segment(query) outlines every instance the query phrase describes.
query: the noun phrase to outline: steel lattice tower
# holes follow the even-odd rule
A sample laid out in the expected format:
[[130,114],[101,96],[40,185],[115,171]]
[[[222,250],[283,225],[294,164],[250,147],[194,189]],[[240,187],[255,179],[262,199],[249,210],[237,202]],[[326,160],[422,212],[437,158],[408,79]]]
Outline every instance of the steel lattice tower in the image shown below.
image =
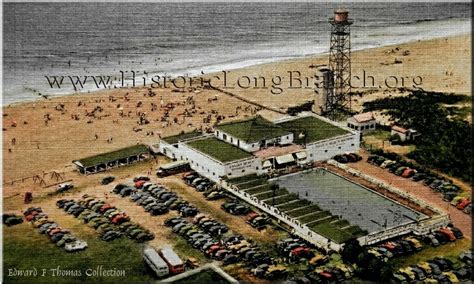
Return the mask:
[[328,19],[331,26],[330,48],[329,55],[329,69],[333,76],[332,90],[328,90],[325,108],[328,117],[334,120],[335,112],[344,109],[351,108],[351,56],[350,27],[353,23],[348,16],[348,11],[339,9],[334,12],[334,18]]

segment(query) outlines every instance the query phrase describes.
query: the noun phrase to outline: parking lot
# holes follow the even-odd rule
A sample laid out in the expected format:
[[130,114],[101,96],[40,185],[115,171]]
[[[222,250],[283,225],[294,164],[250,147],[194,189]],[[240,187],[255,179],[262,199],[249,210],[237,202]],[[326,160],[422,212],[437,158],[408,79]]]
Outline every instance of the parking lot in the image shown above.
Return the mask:
[[[128,197],[123,197],[110,191],[118,184],[134,185],[133,178],[147,173],[150,168],[157,166],[152,162],[138,164],[103,174],[88,177],[78,176],[72,180],[75,186],[72,190],[59,194],[49,194],[46,190],[35,193],[35,198],[31,206],[39,206],[45,209],[51,219],[58,222],[62,228],[70,229],[81,239],[86,240],[89,246],[85,251],[76,253],[68,256],[55,246],[44,246],[52,255],[56,255],[66,263],[73,261],[80,262],[84,253],[88,254],[101,253],[99,247],[103,246],[113,250],[128,247],[134,256],[127,265],[135,269],[145,269],[139,254],[140,246],[127,238],[123,238],[106,242],[100,240],[100,234],[63,209],[56,206],[56,201],[62,199],[71,199],[80,200],[86,193],[115,207],[121,212],[125,212],[133,221],[154,234],[154,239],[148,242],[153,246],[158,248],[168,244],[173,245],[178,254],[184,259],[191,257],[195,257],[201,265],[213,260],[190,245],[185,238],[179,236],[169,228],[163,225],[165,220],[171,217],[180,215],[177,210],[171,210],[161,215],[153,215],[145,211],[144,207],[135,203]],[[150,176],[150,182],[163,185],[182,199],[187,201],[198,209],[200,213],[206,214],[218,222],[225,224],[232,233],[239,234],[252,241],[265,251],[270,253],[272,257],[283,257],[276,251],[275,242],[287,238],[289,233],[272,225],[266,226],[263,230],[258,230],[247,223],[244,216],[236,216],[222,210],[221,206],[225,203],[227,199],[207,200],[202,192],[184,182],[181,175],[175,175],[164,178]],[[265,281],[254,277],[251,270],[243,264],[233,264],[222,267],[233,276],[245,281]],[[17,231],[24,230],[27,237],[34,239],[39,235],[38,241],[50,243],[48,239],[30,228],[29,224],[21,224],[9,229]],[[116,178],[111,184],[101,185],[100,181],[108,175],[112,175]],[[7,201],[6,206],[11,212],[14,205],[12,201]],[[291,271],[298,271],[300,266],[289,264]],[[99,262],[108,265],[116,262],[103,259]],[[428,253],[437,252],[431,248],[427,248]],[[424,250],[412,256],[424,255]],[[53,192],[55,188],[50,188],[49,193]],[[24,210],[29,206],[21,206]],[[144,270],[140,273],[149,273]],[[331,262],[328,266],[335,265]]]

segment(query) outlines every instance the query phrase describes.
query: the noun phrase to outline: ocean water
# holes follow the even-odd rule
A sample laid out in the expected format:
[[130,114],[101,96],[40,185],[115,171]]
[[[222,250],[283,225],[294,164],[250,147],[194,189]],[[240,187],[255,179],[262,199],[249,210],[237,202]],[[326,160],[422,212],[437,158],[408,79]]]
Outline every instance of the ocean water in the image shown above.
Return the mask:
[[[99,76],[104,75],[119,76],[121,71],[137,71],[170,76],[193,75],[237,68],[267,62],[327,52],[329,47],[329,19],[335,9],[341,7],[347,8],[354,23],[352,27],[352,46],[353,50],[424,39],[467,33],[471,32],[471,3],[350,3],[344,4],[322,3],[116,3],[4,3],[3,10],[3,81],[3,105],[28,100],[38,99],[42,95],[61,95],[74,93],[72,84],[63,84],[61,88],[51,88],[45,76]],[[90,91],[98,88],[93,84],[85,84],[81,91]]]

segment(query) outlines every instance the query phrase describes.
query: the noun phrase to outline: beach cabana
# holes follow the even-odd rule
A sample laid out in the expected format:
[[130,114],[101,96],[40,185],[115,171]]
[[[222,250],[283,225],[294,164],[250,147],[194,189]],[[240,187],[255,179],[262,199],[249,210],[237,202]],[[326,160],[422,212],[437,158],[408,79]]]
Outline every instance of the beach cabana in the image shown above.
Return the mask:
[[142,161],[148,159],[150,155],[150,150],[146,145],[140,144],[129,147],[120,149],[114,151],[92,156],[78,160],[74,160],[72,163],[77,167],[78,171],[86,175],[90,174],[94,174],[103,171],[109,170],[117,167],[129,165],[139,161]]

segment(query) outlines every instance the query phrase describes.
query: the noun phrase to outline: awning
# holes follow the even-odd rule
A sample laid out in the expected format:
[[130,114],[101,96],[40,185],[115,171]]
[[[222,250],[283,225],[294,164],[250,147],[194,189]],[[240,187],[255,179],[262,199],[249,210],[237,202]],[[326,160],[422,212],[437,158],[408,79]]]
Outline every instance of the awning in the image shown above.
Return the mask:
[[293,154],[288,154],[284,155],[276,157],[276,162],[281,165],[282,164],[290,163],[295,161],[292,155]]
[[262,167],[263,168],[267,168],[272,166],[272,162],[271,164],[270,160],[267,160],[263,162]]
[[302,152],[297,152],[296,155],[297,159],[303,159],[307,158],[307,155],[305,151],[300,151]]

